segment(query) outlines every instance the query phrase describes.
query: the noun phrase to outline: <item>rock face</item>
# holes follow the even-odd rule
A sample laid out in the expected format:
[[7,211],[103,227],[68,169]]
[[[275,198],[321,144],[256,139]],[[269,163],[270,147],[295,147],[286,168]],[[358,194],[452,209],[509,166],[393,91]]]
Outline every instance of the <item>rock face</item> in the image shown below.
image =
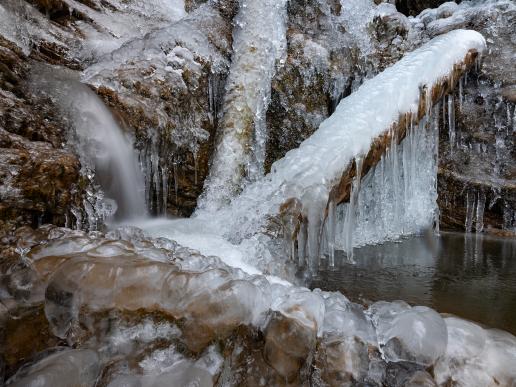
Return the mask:
[[0,161],[0,234],[24,224],[36,226],[44,222],[64,225],[72,206],[82,207],[82,191],[79,160],[71,150],[63,148],[66,125],[56,113],[56,109],[51,101],[38,98],[31,93],[27,87],[26,81],[30,71],[29,58],[10,42],[0,38],[0,146],[1,150]]
[[[416,16],[424,10],[428,8],[436,8],[447,1],[443,0],[396,0],[395,3],[397,9],[402,13],[408,16]],[[457,3],[460,3],[460,0],[458,0]]]
[[203,182],[208,172],[208,165],[218,121],[218,112],[228,68],[231,44],[231,33],[230,20],[222,16],[218,8],[205,4],[196,9],[188,16],[176,23],[158,30],[141,39],[137,39],[115,51],[103,60],[85,70],[84,80],[93,86],[104,99],[119,115],[121,119],[136,136],[136,147],[139,151],[147,182],[147,198],[151,211],[156,214],[190,215],[196,205],[196,200],[202,190]]
[[[440,166],[438,175],[439,195],[439,205],[441,212],[441,225],[449,229],[496,233],[504,235],[514,231],[516,226],[516,147],[514,134],[515,126],[515,103],[511,92],[516,84],[516,70],[512,64],[516,48],[516,44],[511,37],[513,27],[516,22],[516,5],[502,2],[475,9],[468,12],[468,28],[475,28],[484,35],[488,43],[488,53],[484,58],[481,70],[478,74],[472,74],[443,108],[440,141]],[[465,24],[459,8],[451,18],[456,18],[461,25]],[[456,124],[449,125],[450,114],[456,118]]]

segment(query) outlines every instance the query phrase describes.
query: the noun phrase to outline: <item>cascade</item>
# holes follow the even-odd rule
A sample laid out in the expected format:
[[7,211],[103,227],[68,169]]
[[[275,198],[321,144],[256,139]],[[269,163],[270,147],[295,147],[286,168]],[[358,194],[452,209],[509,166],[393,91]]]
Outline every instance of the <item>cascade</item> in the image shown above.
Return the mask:
[[221,133],[215,150],[209,175],[205,183],[204,194],[200,197],[199,208],[216,209],[229,201],[240,189],[244,180],[254,180],[263,175],[263,165],[265,157],[266,128],[265,117],[270,98],[272,79],[274,75],[277,61],[281,60],[286,47],[285,25],[286,13],[286,0],[275,1],[271,0],[260,1],[252,0],[242,0],[236,18],[233,36],[233,56],[224,99],[221,125]]
[[[78,151],[83,166],[94,171],[95,177],[104,193],[97,193],[97,197],[89,198],[92,203],[84,203],[89,220],[88,228],[95,229],[98,222],[113,216],[116,221],[144,216],[146,212],[146,204],[144,194],[144,177],[138,164],[137,157],[130,140],[123,132],[108,109],[96,94],[85,85],[79,82],[71,72],[54,68],[45,68],[38,66],[34,71],[32,86],[37,92],[43,93],[53,99],[63,115],[71,124],[74,130],[70,135],[70,142]],[[77,208],[71,211],[76,219],[76,228],[81,229],[84,225],[84,218]]]

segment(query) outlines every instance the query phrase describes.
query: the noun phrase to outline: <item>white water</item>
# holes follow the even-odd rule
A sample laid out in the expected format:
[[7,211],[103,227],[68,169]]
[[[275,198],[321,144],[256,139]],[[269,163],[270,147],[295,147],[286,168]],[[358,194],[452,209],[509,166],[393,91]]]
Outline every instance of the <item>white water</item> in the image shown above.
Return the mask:
[[[137,156],[132,146],[132,142],[116,122],[112,114],[99,97],[87,86],[79,82],[73,73],[57,68],[46,68],[38,66],[33,70],[33,88],[51,97],[60,109],[62,114],[71,124],[74,130],[70,140],[77,149],[80,156],[82,165],[90,168],[95,171],[96,178],[108,198],[114,200],[116,210],[114,215],[117,220],[146,216],[146,206],[144,194],[144,178],[139,166]],[[110,203],[104,199],[104,204]]]

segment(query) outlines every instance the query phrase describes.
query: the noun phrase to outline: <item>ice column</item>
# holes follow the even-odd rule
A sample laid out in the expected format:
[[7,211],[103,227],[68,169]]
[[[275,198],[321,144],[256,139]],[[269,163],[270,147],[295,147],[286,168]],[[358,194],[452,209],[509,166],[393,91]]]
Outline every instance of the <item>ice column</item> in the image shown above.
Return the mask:
[[266,128],[265,115],[270,100],[271,84],[277,63],[285,53],[286,43],[285,25],[286,13],[286,0],[241,0],[238,14],[235,21],[235,29],[233,35],[233,58],[227,83],[218,143],[215,150],[209,175],[205,184],[205,191],[199,202],[199,208],[216,209],[221,207],[240,191],[245,180],[254,180],[263,174],[263,165],[265,157]]

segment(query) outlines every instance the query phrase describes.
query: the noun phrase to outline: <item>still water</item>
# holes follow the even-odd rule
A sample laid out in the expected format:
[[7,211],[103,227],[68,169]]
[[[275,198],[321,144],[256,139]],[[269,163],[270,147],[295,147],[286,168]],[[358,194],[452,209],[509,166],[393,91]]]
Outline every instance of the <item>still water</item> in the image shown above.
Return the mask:
[[397,242],[391,242],[380,245],[363,247],[355,250],[355,264],[343,263],[332,269],[323,268],[311,282],[311,287],[334,291],[339,290],[351,300],[367,304],[380,300],[390,301],[400,299],[415,305],[425,305],[433,308],[442,313],[449,313],[493,327],[503,329],[516,335],[516,239],[499,238],[474,234],[443,233],[438,237],[413,237]]

